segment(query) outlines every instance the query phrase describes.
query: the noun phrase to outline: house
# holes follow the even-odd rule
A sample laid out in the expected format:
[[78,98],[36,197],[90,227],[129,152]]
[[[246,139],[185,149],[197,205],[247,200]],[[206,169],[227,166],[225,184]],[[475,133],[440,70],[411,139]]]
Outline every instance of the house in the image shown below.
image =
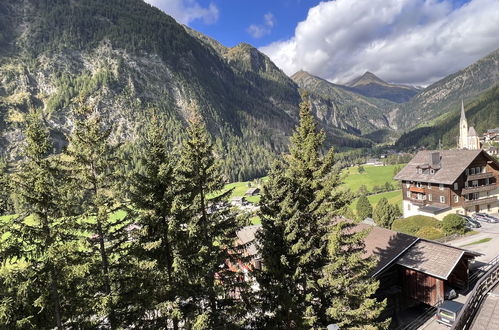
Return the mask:
[[488,129],[483,135],[486,142],[493,141],[497,141],[499,138],[499,128],[496,128],[492,129]]
[[379,280],[380,285],[375,295],[381,299],[387,298],[388,302],[387,308],[389,313],[395,313],[401,309],[420,303],[432,306],[436,306],[444,299],[446,290],[452,289],[459,290],[468,290],[469,278],[469,266],[472,260],[481,254],[475,252],[420,238],[379,227],[375,227],[364,224],[356,225],[356,230],[370,230],[365,240],[365,256],[373,256],[379,260],[371,276]]
[[431,216],[441,220],[446,215],[451,213],[468,214],[475,212],[483,212],[488,213],[499,212],[499,163],[482,149],[475,150],[464,150],[420,151],[414,157],[394,178],[402,183],[403,205],[403,213],[404,217],[419,215]]
[[[469,266],[471,262],[479,253],[420,238],[364,223],[360,223],[351,229],[356,232],[366,230],[368,234],[364,240],[364,257],[374,257],[377,261],[376,265],[369,275],[381,282],[375,296],[381,299],[388,299],[387,314],[391,315],[403,309],[420,303],[432,306],[438,305],[444,298],[446,290],[452,289],[459,290],[467,290],[469,282]],[[241,266],[237,269],[244,269],[246,280],[252,280],[248,272],[255,268],[260,269],[262,265],[262,261],[255,244],[255,234],[262,226],[255,225],[246,227],[237,232],[238,244],[244,244],[246,250],[246,256],[253,256],[253,260],[245,266]]]
[[250,188],[246,191],[245,196],[255,196],[259,194],[260,192],[260,188],[256,188],[256,187],[254,188]]
[[241,196],[239,196],[231,198],[230,203],[234,206],[242,206],[246,204],[246,200],[245,197]]

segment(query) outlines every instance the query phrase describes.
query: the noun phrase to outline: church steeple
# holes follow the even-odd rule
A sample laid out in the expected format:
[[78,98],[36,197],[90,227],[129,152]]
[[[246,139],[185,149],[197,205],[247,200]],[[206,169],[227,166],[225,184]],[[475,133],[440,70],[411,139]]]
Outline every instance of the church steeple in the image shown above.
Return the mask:
[[464,105],[464,101],[462,98],[461,111],[461,116],[459,125],[459,130],[460,134],[459,139],[459,146],[458,144],[459,149],[467,149],[469,148],[468,143],[468,125],[465,114]]

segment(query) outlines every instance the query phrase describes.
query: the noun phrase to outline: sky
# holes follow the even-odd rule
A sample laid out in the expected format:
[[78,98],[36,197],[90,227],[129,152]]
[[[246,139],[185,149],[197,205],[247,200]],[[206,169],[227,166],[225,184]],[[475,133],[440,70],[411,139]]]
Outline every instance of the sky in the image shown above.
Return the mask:
[[180,23],[185,24],[217,40],[226,46],[231,47],[243,42],[251,44],[267,55],[288,75],[303,70],[333,82],[343,83],[369,71],[389,82],[426,86],[473,63],[499,47],[499,0],[340,0],[330,1],[298,0],[145,0],[173,17]]

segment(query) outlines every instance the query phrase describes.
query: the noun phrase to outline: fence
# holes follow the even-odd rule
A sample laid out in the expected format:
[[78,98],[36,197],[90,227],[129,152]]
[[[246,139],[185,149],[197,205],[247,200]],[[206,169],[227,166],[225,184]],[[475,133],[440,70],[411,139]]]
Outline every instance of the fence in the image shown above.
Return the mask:
[[450,330],[462,330],[469,329],[473,321],[474,317],[479,309],[483,300],[491,289],[496,285],[499,280],[499,256],[497,256],[489,263],[490,267],[485,275],[480,278],[473,290],[470,294],[465,304],[458,315],[455,322]]

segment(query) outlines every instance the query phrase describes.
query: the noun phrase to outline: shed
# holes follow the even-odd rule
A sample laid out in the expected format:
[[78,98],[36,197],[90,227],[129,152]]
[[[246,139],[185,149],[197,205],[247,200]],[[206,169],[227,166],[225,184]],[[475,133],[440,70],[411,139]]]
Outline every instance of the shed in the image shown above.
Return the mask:
[[260,192],[260,188],[254,187],[256,188],[250,188],[246,191],[245,195],[248,196],[255,196],[259,194]]

